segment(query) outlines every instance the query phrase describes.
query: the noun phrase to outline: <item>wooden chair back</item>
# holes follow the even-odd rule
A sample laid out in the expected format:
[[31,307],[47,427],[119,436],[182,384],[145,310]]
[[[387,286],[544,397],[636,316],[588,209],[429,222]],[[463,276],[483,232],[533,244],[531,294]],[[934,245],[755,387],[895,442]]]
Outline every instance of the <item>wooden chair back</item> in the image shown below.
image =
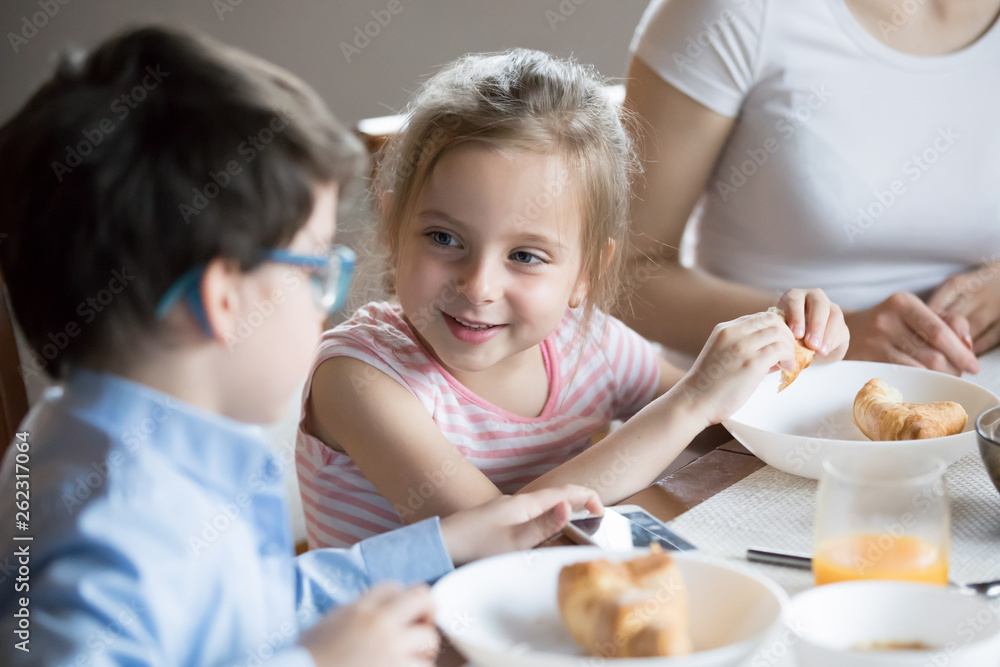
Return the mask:
[[18,427],[28,411],[28,402],[24,379],[22,374],[9,301],[6,288],[0,282],[0,439],[0,459],[13,439]]

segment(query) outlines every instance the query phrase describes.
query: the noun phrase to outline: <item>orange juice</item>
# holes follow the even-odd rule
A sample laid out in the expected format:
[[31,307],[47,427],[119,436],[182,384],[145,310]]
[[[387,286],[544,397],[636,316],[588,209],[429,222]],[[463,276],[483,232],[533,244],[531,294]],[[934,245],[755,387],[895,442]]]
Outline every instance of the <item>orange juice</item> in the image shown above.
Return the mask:
[[813,561],[813,570],[817,585],[842,581],[864,579],[890,579],[945,585],[948,579],[948,552],[931,543],[911,537],[895,537],[888,535],[863,534],[823,541],[817,546]]

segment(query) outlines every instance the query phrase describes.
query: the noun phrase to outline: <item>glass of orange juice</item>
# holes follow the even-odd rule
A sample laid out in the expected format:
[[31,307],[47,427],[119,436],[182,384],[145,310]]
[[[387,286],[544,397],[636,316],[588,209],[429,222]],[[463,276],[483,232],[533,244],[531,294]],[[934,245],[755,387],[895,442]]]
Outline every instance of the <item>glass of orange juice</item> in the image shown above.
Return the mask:
[[868,579],[890,579],[946,585],[948,580],[948,556],[950,540],[950,504],[943,476],[946,466],[940,459],[903,453],[897,450],[890,456],[866,456],[826,458],[818,490],[814,537],[813,571],[817,585],[849,580]]

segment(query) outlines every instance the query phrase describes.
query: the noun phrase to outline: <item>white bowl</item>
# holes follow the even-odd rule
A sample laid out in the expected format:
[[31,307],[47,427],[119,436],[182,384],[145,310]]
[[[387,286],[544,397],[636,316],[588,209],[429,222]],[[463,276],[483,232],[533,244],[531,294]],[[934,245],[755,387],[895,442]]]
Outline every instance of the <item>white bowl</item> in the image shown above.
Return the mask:
[[[856,361],[842,361],[831,364],[810,366],[785,390],[778,393],[778,372],[764,379],[746,403],[723,424],[738,441],[767,464],[789,473],[815,479],[820,478],[824,456],[843,453],[855,457],[877,452],[889,452],[900,455],[912,453],[935,456],[950,464],[976,448],[975,421],[982,412],[1000,404],[1000,398],[988,390],[966,380],[935,371],[891,364]],[[872,378],[879,378],[901,391],[905,401],[916,403],[951,401],[961,404],[969,415],[964,432],[950,436],[911,441],[875,442],[868,440],[853,423],[853,402],[858,391]]]
[[[800,593],[793,598],[785,613],[785,622],[795,635],[794,651],[799,665],[806,667],[929,667],[983,667],[1000,665],[1000,600],[988,601],[984,598],[952,592],[943,587],[908,582],[867,580],[824,585]],[[859,651],[851,648],[859,644],[884,641],[901,642],[919,641],[933,649],[929,650],[903,650]]]
[[469,564],[443,577],[433,587],[437,623],[450,642],[471,662],[480,667],[593,667],[597,665],[688,667],[725,667],[739,664],[758,646],[770,629],[778,624],[788,595],[771,580],[739,566],[716,562],[690,552],[670,554],[676,559],[688,590],[692,638],[695,652],[683,657],[610,659],[588,657],[575,643],[560,619],[556,599],[558,575],[564,565],[585,560],[604,559],[623,560],[646,554],[648,550],[607,552],[595,547],[556,547],[502,555]]

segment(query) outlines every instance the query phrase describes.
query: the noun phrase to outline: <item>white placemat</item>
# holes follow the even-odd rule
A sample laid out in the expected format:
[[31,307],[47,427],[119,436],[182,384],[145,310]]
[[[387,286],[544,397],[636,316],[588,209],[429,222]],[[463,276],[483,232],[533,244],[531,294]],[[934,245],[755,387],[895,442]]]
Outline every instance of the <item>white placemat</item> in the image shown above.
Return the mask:
[[[670,522],[670,527],[707,553],[744,562],[747,548],[759,548],[776,551],[810,553],[812,549],[812,533],[817,481],[788,474],[767,466]],[[976,450],[949,467],[946,477],[952,508],[952,540],[950,562],[950,576],[956,583],[1000,579],[1000,495],[993,486]],[[753,564],[793,594],[813,585],[811,573],[780,566]]]
[[963,375],[962,378],[968,380],[986,388],[996,394],[1000,395],[1000,348],[997,348],[979,358],[980,364],[980,370],[978,374],[974,375]]

